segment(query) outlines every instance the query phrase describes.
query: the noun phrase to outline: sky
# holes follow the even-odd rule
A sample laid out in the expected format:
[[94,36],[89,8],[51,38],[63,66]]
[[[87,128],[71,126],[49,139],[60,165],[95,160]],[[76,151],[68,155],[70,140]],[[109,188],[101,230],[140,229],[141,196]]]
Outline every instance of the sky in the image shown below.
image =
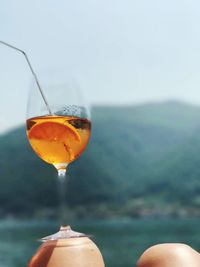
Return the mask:
[[[53,70],[59,70],[76,78],[90,104],[119,105],[132,104],[172,99],[182,100],[196,104],[200,104],[200,18],[199,14],[200,2],[196,0],[170,0],[166,1],[154,0],[77,0],[70,1],[66,0],[0,0],[0,39],[16,46],[26,51],[34,68],[37,73],[49,73]],[[26,115],[27,96],[31,86],[31,74],[22,55],[4,46],[0,46],[0,88],[1,92],[0,103],[1,108],[0,123],[0,132],[25,121]]]

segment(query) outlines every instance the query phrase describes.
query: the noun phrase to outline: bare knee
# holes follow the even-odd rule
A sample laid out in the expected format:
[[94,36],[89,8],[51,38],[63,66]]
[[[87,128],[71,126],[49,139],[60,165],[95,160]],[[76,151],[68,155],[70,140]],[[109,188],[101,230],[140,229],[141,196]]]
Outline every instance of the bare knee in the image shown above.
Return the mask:
[[199,267],[200,265],[200,254],[187,245],[178,243],[176,244],[171,243],[167,244],[162,244],[153,246],[146,250],[142,255],[139,260],[136,267],[189,267],[187,266],[194,267]]

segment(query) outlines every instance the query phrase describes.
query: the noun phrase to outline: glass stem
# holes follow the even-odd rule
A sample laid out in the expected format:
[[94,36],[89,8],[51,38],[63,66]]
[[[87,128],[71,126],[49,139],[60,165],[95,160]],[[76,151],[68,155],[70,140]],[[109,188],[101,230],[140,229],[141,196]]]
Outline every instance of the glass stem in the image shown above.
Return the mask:
[[65,198],[66,190],[66,181],[67,183],[66,174],[66,169],[59,169],[58,172],[58,186],[59,202],[60,202],[59,207],[59,219],[62,226],[64,226],[66,223],[66,208],[67,210],[66,201],[66,196]]

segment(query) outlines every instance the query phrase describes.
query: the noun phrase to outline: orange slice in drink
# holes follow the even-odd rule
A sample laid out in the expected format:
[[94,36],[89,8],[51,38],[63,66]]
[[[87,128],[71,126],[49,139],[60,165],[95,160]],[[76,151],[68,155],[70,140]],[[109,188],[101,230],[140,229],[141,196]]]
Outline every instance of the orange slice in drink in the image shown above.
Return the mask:
[[28,134],[28,138],[31,139],[43,140],[50,141],[55,141],[66,142],[67,140],[74,139],[79,142],[81,141],[80,137],[78,133],[75,128],[71,125],[65,125],[61,123],[57,122],[47,121],[46,122],[42,122],[34,125],[30,130]]

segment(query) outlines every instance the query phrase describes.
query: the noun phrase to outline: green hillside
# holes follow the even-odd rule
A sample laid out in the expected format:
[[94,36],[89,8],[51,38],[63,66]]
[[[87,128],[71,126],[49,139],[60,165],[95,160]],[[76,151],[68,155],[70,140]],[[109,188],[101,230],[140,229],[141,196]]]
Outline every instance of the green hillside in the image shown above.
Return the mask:
[[[113,107],[93,107],[92,112],[93,129],[91,141],[88,148],[78,160],[69,166],[69,179],[66,194],[68,202],[75,216],[133,216],[198,215],[200,202],[200,139],[199,135],[200,129],[200,107],[173,101],[147,104],[137,106]],[[58,205],[56,172],[54,168],[40,160],[32,151],[27,141],[24,127],[20,127],[0,137],[0,216],[9,215],[53,216]]]

